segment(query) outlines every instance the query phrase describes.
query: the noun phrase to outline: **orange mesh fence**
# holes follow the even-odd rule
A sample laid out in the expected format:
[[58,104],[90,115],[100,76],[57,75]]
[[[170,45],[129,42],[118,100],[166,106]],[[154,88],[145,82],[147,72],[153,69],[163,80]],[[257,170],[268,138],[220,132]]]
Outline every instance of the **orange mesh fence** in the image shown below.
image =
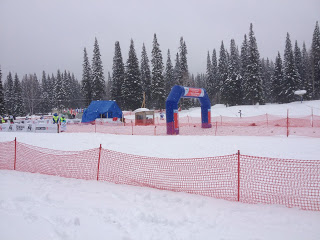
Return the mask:
[[158,189],[197,194],[228,200],[249,203],[278,204],[309,210],[320,211],[320,160],[306,160],[280,159],[250,156],[237,154],[215,157],[179,159],[149,157],[133,155],[100,148],[76,152],[72,151],[63,151],[47,149],[13,141],[0,143],[0,169],[6,169],[81,179],[106,181],[115,183],[154,188]]
[[70,178],[84,179],[88,180],[92,180],[97,178],[97,170],[99,149],[94,149],[83,151],[78,152],[72,151],[62,151],[43,148],[37,147],[22,143],[17,143],[17,149],[16,170],[25,172],[38,173],[58,176]]
[[0,169],[5,169],[12,170],[14,169],[15,151],[15,142],[13,141],[9,142],[1,142],[0,145]]
[[240,198],[241,202],[250,203],[257,203],[278,204],[285,205],[289,207],[299,207],[306,210],[320,210],[320,161],[316,161],[280,159],[260,157],[241,155],[240,166]]
[[[227,136],[263,136],[292,135],[314,137],[320,137],[320,116],[313,115],[301,117],[292,117],[288,118],[275,115],[265,114],[264,115],[249,117],[231,117],[219,116],[211,118],[212,128],[201,128],[201,118],[188,116],[179,118],[179,123],[180,135],[204,135]],[[67,131],[65,132],[93,132],[110,134],[129,135],[166,135],[166,121],[155,117],[155,125],[141,126],[136,126],[134,120],[129,120],[127,119],[125,123],[100,122],[98,121],[87,124],[68,124]]]
[[188,159],[170,159],[150,157],[137,156],[103,149],[101,159],[99,180],[123,184],[141,186],[174,191],[191,193],[230,200],[237,200],[237,163],[235,155],[231,155],[219,157]]
[[318,127],[319,129],[320,125],[320,116],[316,116],[314,114],[312,117],[313,121],[312,119],[312,126],[314,127]]

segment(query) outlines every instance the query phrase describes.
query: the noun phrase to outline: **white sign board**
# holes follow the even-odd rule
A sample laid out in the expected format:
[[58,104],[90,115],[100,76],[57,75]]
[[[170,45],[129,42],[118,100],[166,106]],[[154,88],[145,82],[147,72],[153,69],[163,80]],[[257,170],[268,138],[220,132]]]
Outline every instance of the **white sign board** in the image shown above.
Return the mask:
[[57,124],[34,124],[30,123],[18,124],[12,124],[7,123],[3,124],[0,124],[0,131],[3,132],[38,132],[53,133],[57,133],[58,131],[58,129]]

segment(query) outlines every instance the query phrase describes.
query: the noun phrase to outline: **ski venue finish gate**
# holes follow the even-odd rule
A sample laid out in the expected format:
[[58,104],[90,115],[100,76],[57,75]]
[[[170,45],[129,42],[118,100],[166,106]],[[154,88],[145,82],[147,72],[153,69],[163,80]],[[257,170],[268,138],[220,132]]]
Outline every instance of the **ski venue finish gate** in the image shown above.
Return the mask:
[[212,128],[211,121],[211,105],[210,100],[204,88],[196,88],[186,87],[175,85],[172,89],[166,101],[166,112],[167,134],[170,135],[178,135],[179,133],[178,109],[178,105],[180,98],[197,98],[200,100],[201,108],[201,116],[202,128]]

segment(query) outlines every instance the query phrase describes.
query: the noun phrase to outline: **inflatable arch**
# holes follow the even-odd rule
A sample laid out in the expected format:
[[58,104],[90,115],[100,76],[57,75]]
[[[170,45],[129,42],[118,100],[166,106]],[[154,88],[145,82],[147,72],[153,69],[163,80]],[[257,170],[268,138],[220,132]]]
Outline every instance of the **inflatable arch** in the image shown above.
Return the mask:
[[204,88],[196,88],[186,87],[175,85],[172,89],[166,101],[166,111],[167,133],[169,135],[175,135],[179,134],[178,110],[178,103],[181,98],[199,98],[201,105],[201,110],[202,128],[211,128],[211,104],[208,96]]

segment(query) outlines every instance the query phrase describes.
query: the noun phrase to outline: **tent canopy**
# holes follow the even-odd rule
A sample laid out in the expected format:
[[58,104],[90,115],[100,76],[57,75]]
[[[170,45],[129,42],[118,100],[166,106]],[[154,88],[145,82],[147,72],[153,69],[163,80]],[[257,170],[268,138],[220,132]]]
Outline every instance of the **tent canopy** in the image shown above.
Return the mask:
[[92,101],[88,107],[84,112],[83,116],[82,117],[82,122],[89,122],[93,121],[97,118],[102,118],[100,117],[108,118],[112,118],[116,117],[118,118],[122,118],[122,112],[121,110],[115,101]]

